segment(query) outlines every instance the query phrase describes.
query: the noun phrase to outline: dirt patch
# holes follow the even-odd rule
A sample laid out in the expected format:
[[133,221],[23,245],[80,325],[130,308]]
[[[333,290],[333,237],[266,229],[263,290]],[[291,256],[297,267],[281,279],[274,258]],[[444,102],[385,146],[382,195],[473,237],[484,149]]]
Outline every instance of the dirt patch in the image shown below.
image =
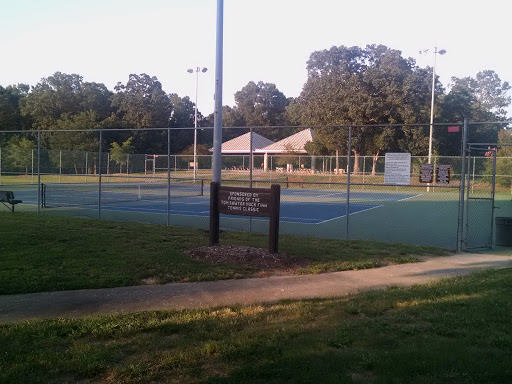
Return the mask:
[[285,254],[281,252],[272,254],[265,249],[246,246],[217,245],[209,247],[206,246],[193,249],[185,252],[191,258],[204,261],[213,264],[218,264],[222,263],[229,264],[238,264],[261,270],[265,272],[276,273],[291,273],[298,269],[303,268],[309,265],[309,260],[295,256]]

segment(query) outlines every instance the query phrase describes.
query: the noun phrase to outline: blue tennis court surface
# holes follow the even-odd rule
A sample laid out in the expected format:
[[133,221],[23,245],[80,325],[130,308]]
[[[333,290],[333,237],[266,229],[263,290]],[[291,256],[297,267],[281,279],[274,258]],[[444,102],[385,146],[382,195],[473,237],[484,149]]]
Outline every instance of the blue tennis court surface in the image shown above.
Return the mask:
[[[360,202],[368,201],[379,201],[383,202],[388,201],[400,201],[419,196],[419,194],[404,193],[372,192],[350,191],[350,199]],[[346,200],[347,195],[346,191],[327,190],[323,191],[313,190],[308,190],[304,189],[300,190],[296,189],[296,190],[281,190],[281,196],[284,196],[300,198],[308,198],[332,200]]]
[[[347,213],[346,196],[346,191],[325,190],[290,189],[283,189],[281,193],[280,222],[311,224],[320,224],[345,217]],[[111,194],[107,191],[104,196],[109,198],[102,199],[102,210],[117,212],[132,212],[164,215],[168,214],[166,196],[158,195],[144,199],[144,195],[138,201],[135,197],[128,201],[121,201],[125,194]],[[418,194],[353,191],[350,195],[349,215],[361,213],[380,207],[388,202],[394,202],[406,200],[419,196]],[[175,198],[170,199],[170,214],[195,217],[209,217],[210,210],[208,193],[206,189],[206,195]],[[66,209],[96,209],[98,197],[97,191],[61,191],[51,197],[63,205],[56,205]],[[37,204],[37,191],[20,191],[15,193],[27,204]],[[248,218],[246,216],[220,215],[234,219]],[[266,218],[261,218],[253,217],[253,220],[269,220]]]
[[[285,222],[311,224],[319,224],[346,216],[346,205],[338,203],[298,202],[291,202],[281,201],[280,208],[280,221]],[[171,215],[179,215],[205,217],[209,217],[210,209],[208,199],[192,198],[188,198],[177,201],[171,201],[170,212]],[[126,203],[107,205],[103,205],[101,209],[112,211],[137,212],[145,213],[167,214],[167,202],[141,201],[135,203]],[[379,207],[379,205],[355,204],[350,204],[349,209],[349,214],[354,214]],[[220,217],[241,218],[244,216],[222,215]],[[269,219],[253,217],[253,220],[267,220]]]

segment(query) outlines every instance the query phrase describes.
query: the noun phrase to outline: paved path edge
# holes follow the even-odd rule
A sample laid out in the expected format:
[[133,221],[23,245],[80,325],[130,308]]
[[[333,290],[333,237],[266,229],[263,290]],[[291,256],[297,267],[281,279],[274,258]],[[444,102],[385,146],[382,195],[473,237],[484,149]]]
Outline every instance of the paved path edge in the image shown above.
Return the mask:
[[452,256],[431,258],[424,262],[396,265],[373,269],[327,273],[316,275],[298,275],[191,283],[176,283],[154,286],[140,286],[84,290],[66,291],[0,296],[0,323],[12,322],[29,319],[54,318],[58,317],[75,318],[96,314],[125,313],[148,310],[160,310],[224,306],[241,304],[245,305],[283,300],[342,296],[366,290],[386,288],[392,286],[407,286],[435,281],[445,277],[466,275],[481,269],[512,267],[512,255],[460,253]]

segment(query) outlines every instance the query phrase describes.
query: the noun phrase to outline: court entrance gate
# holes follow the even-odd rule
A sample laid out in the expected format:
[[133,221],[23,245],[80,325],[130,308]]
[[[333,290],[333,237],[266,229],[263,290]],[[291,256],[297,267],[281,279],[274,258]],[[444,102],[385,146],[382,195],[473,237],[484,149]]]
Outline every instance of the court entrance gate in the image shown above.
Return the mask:
[[496,158],[497,152],[496,147],[486,146],[479,144],[468,143],[466,152],[467,156],[467,166],[465,194],[465,228],[464,249],[493,248],[494,226],[495,189],[496,167]]

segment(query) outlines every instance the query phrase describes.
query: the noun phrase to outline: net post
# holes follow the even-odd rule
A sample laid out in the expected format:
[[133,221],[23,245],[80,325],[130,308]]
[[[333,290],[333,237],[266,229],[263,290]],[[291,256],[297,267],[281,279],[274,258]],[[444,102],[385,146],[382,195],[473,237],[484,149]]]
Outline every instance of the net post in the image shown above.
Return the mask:
[[269,253],[278,253],[279,229],[280,203],[280,184],[271,184],[271,201],[272,207],[270,220],[269,227]]
[[209,245],[211,246],[215,245],[219,243],[220,219],[219,215],[218,198],[220,183],[216,182],[210,182],[210,215],[209,238]]
[[38,203],[38,206],[42,207],[40,208],[45,208],[46,206],[46,200],[45,196],[46,190],[46,185],[43,183],[41,183],[40,196],[40,203]]

